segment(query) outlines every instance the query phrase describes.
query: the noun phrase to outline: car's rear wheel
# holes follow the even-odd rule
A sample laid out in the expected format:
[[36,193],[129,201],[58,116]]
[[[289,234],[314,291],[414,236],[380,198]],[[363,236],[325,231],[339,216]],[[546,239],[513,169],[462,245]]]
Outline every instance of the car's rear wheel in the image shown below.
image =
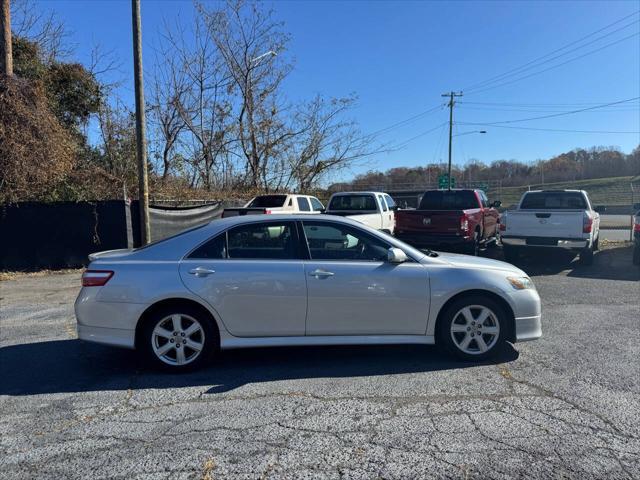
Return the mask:
[[188,306],[163,309],[156,311],[146,320],[142,332],[140,347],[146,359],[155,366],[164,370],[178,372],[194,370],[206,364],[210,359],[218,342],[218,335],[210,320],[198,310]]
[[443,314],[438,324],[437,341],[448,352],[464,360],[479,361],[495,356],[504,350],[510,332],[511,324],[502,306],[492,299],[477,295],[473,295],[457,300],[450,305]]
[[634,249],[633,254],[633,264],[636,265],[640,266],[640,247],[638,246],[637,245]]
[[480,235],[478,231],[475,231],[474,234],[472,242],[467,247],[467,254],[475,256],[478,256],[480,252]]

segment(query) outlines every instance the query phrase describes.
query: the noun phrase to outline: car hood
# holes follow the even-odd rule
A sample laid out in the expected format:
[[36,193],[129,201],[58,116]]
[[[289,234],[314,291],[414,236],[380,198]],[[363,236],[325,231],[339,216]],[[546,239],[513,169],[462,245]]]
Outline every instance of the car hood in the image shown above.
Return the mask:
[[528,276],[525,272],[511,264],[501,261],[468,255],[438,252],[440,257],[437,257],[455,267],[477,269],[484,270],[488,269],[493,270],[499,270],[512,273],[521,276]]

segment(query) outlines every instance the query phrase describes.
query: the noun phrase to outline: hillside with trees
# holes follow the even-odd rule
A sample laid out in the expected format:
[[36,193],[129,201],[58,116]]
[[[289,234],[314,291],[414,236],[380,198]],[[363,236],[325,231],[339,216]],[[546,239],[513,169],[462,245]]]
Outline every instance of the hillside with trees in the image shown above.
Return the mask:
[[[614,147],[595,147],[588,149],[576,149],[545,160],[540,160],[531,164],[525,163],[515,160],[497,160],[488,164],[477,160],[472,160],[465,166],[456,165],[452,166],[452,175],[459,184],[477,184],[488,183],[504,187],[576,181],[611,177],[640,175],[640,145],[627,155]],[[384,172],[372,171],[356,176],[352,181],[332,184],[329,188],[330,191],[350,189],[373,189],[394,190],[416,188],[437,184],[437,177],[447,171],[447,164],[430,164],[423,167],[395,167]]]

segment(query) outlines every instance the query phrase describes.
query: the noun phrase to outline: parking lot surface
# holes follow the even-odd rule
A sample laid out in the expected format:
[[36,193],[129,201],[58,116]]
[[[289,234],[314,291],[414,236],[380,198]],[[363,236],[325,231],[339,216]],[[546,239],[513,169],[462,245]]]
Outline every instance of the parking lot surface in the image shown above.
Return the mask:
[[533,277],[543,300],[543,339],[516,345],[501,359],[477,366],[442,357],[434,347],[398,346],[265,349],[228,352],[207,369],[179,377],[146,370],[133,352],[79,342],[75,337],[73,302],[79,288],[79,273],[21,276],[0,283],[0,475],[4,478],[198,478],[575,478],[640,479],[640,269],[631,265],[631,248],[617,248],[600,251],[593,266],[587,267],[553,258],[530,258],[520,266]]

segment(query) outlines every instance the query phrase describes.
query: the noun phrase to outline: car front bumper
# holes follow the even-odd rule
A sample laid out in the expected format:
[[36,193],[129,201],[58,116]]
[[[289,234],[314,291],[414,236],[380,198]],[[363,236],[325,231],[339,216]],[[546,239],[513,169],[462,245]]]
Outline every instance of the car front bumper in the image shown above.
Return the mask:
[[542,326],[541,301],[538,292],[534,289],[525,289],[512,292],[510,298],[514,314],[514,342],[520,342],[529,341],[537,339],[542,336]]

